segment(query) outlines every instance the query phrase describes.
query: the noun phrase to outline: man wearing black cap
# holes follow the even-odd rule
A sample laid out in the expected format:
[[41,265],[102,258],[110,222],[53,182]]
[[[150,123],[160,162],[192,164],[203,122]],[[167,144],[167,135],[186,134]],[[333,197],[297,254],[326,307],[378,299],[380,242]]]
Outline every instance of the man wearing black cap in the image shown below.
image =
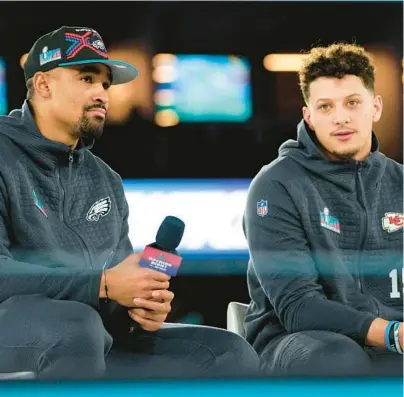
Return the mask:
[[126,63],[109,59],[101,36],[91,28],[63,27],[40,38],[31,49],[24,66],[28,94],[22,108],[0,118],[0,372],[31,371],[41,378],[117,376],[132,377],[203,375],[244,374],[257,368],[258,358],[251,346],[242,337],[216,328],[164,324],[174,295],[169,290],[169,275],[137,266],[140,254],[134,253],[128,234],[128,209],[121,178],[89,150],[102,133],[108,108],[108,89],[110,85],[126,83],[137,77],[138,69]]

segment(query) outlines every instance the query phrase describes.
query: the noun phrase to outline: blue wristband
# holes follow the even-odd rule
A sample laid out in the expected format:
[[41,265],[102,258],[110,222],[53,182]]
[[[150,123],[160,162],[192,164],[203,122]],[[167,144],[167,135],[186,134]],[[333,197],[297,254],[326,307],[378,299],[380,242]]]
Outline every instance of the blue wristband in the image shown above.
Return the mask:
[[403,351],[400,344],[399,339],[399,331],[401,324],[398,322],[396,322],[394,326],[394,340],[395,344],[396,352],[400,354],[403,354]]
[[393,347],[390,343],[390,331],[392,327],[397,321],[390,321],[387,326],[385,332],[385,344],[388,350],[395,352],[394,345]]

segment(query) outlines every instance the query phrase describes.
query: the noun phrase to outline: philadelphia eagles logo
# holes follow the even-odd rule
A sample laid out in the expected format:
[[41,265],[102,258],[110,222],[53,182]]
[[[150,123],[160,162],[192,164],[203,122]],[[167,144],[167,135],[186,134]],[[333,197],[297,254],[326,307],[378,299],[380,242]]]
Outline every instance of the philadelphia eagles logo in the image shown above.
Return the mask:
[[91,207],[87,213],[86,218],[89,222],[97,221],[102,217],[106,216],[110,211],[111,207],[111,201],[110,197],[106,197],[95,202]]

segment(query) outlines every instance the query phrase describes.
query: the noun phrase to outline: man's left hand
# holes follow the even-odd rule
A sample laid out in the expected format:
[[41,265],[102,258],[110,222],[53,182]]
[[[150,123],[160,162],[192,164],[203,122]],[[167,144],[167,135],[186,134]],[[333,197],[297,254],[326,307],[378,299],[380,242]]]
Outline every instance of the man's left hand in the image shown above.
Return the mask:
[[171,310],[171,302],[175,296],[171,291],[165,290],[157,290],[152,293],[153,299],[144,299],[138,298],[134,299],[134,307],[128,310],[129,316],[141,326],[144,330],[151,331],[156,331],[161,328],[162,325],[166,319],[168,314]]

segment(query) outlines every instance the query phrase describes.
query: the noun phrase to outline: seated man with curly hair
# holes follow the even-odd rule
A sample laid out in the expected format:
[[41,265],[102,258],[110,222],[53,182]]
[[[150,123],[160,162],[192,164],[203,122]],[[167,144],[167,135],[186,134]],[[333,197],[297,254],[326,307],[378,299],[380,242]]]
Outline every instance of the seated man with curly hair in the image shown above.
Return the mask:
[[403,326],[402,274],[403,262],[403,166],[382,154],[372,126],[382,115],[382,99],[374,91],[375,71],[368,53],[360,46],[349,44],[334,44],[328,47],[312,48],[299,71],[300,85],[304,100],[303,117],[297,128],[297,140],[287,140],[280,148],[278,158],[262,168],[250,186],[244,217],[244,229],[250,252],[248,283],[251,301],[246,318],[247,338],[259,354],[262,368],[268,373],[284,375],[389,375],[402,376]]

